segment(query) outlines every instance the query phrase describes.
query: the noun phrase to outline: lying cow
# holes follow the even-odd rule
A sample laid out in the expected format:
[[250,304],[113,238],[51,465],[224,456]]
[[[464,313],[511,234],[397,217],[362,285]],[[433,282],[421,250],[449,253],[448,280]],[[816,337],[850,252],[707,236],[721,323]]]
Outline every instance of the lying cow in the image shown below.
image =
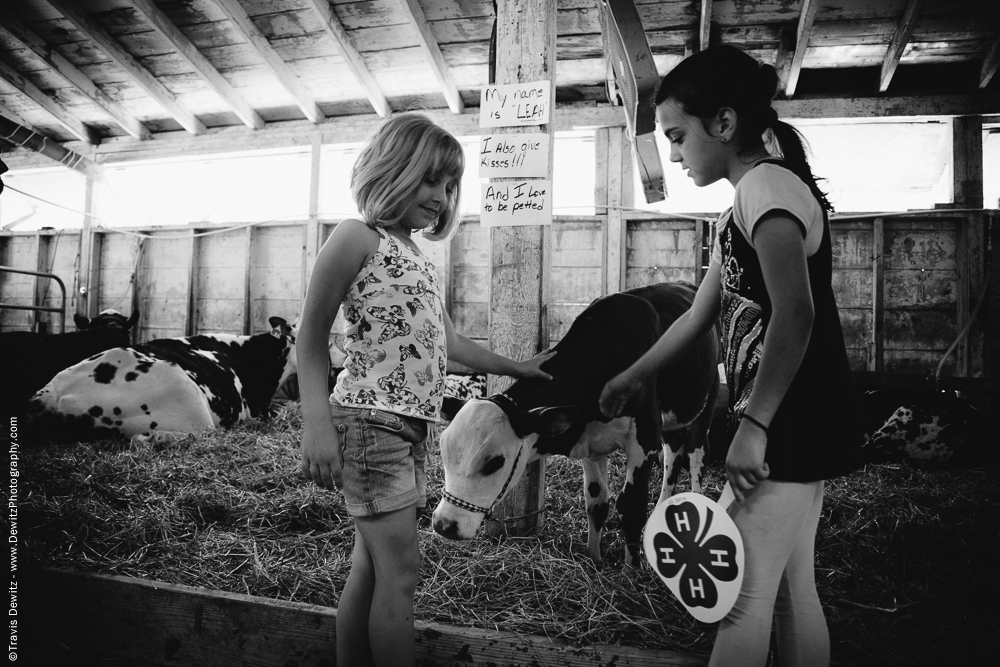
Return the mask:
[[970,464],[980,463],[995,452],[987,451],[986,414],[952,392],[937,391],[930,389],[896,389],[888,388],[865,392],[862,396],[862,404],[865,412],[867,441],[861,450],[865,460],[871,463],[905,463],[933,465]]
[[60,372],[29,401],[25,431],[29,436],[59,442],[76,442],[164,432],[191,433],[218,427],[226,428],[248,418],[266,416],[275,389],[295,370],[295,350],[290,328],[283,318],[271,317],[272,331],[252,336],[217,334],[155,340],[129,348],[114,348]]
[[128,346],[131,342],[131,331],[139,316],[138,310],[132,312],[128,319],[116,310],[107,309],[92,319],[76,314],[74,318],[78,331],[55,334],[42,334],[24,331],[0,332],[0,374],[3,378],[0,399],[0,405],[19,412],[31,397],[61,371],[93,355],[112,348]]
[[483,400],[474,399],[461,409],[441,437],[440,445],[445,474],[445,492],[433,515],[433,526],[440,535],[453,539],[471,539],[489,510],[517,483],[529,461],[555,454],[582,460],[588,520],[588,553],[596,562],[601,560],[600,541],[608,511],[607,456],[615,450],[624,450],[627,466],[625,483],[617,502],[626,544],[626,563],[637,564],[641,551],[641,532],[647,517],[648,475],[662,447],[665,467],[661,499],[669,496],[674,456],[660,433],[676,443],[673,432],[685,430],[687,443],[703,447],[706,440],[718,386],[719,339],[714,329],[697,342],[684,357],[663,370],[634,395],[619,418],[608,419],[601,414],[597,401],[606,382],[638,359],[680,315],[689,309],[696,290],[686,283],[664,283],[603,297],[590,305],[576,320],[555,349],[556,355],[542,367],[553,376],[553,380],[520,379],[503,392]]

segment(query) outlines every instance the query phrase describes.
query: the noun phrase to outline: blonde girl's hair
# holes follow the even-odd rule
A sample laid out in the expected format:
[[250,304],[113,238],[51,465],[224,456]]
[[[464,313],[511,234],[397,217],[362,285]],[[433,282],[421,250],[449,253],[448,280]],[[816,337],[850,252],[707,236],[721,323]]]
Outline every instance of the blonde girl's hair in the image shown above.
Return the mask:
[[465,164],[464,153],[457,139],[426,116],[415,112],[404,112],[392,116],[385,120],[364,143],[352,170],[351,191],[364,222],[372,228],[376,223],[394,224],[400,220],[408,204],[425,178],[444,179],[455,181],[445,206],[435,224],[424,231],[424,236],[431,240],[442,240],[448,238],[458,224],[461,179]]

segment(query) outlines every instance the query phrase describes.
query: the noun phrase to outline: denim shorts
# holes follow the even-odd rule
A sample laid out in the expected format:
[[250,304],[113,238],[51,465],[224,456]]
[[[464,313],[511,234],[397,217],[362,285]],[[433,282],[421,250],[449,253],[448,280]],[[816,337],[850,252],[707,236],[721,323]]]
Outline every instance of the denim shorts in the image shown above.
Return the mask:
[[408,441],[416,438],[414,426],[424,427],[426,422],[375,409],[343,406],[331,399],[331,414],[340,438],[343,462],[342,491],[348,513],[353,516],[371,516],[391,512],[416,504],[418,508],[426,506],[426,437],[415,443]]

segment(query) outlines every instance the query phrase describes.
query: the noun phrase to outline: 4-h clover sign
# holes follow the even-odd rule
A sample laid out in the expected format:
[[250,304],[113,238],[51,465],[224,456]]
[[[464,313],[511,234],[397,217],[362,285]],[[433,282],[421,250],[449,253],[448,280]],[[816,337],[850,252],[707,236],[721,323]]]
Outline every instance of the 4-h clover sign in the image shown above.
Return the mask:
[[644,537],[644,549],[649,563],[675,596],[697,620],[708,623],[719,621],[728,614],[739,594],[744,572],[744,552],[742,540],[734,523],[725,510],[732,498],[731,492],[723,494],[719,504],[700,494],[687,492],[676,495],[658,503],[646,523]]

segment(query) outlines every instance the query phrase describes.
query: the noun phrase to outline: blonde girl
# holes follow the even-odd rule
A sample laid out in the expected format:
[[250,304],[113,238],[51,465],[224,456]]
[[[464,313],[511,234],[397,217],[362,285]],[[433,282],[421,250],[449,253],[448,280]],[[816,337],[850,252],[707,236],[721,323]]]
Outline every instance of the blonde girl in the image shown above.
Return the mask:
[[[419,113],[403,113],[386,119],[363,146],[352,172],[351,189],[362,218],[341,221],[321,249],[309,283],[297,344],[303,424],[300,471],[316,484],[340,491],[356,526],[351,570],[339,600],[337,620],[337,665],[399,667],[415,664],[412,601],[420,566],[415,508],[426,503],[426,481],[423,471],[427,423],[438,419],[449,357],[478,371],[522,377],[550,377],[538,368],[550,354],[518,363],[493,353],[456,332],[444,307],[434,265],[423,255],[412,236],[419,231],[432,240],[447,239],[456,226],[464,156],[457,139]],[[328,390],[328,338],[338,310],[342,308],[346,322],[345,341],[347,359],[331,396]]]

